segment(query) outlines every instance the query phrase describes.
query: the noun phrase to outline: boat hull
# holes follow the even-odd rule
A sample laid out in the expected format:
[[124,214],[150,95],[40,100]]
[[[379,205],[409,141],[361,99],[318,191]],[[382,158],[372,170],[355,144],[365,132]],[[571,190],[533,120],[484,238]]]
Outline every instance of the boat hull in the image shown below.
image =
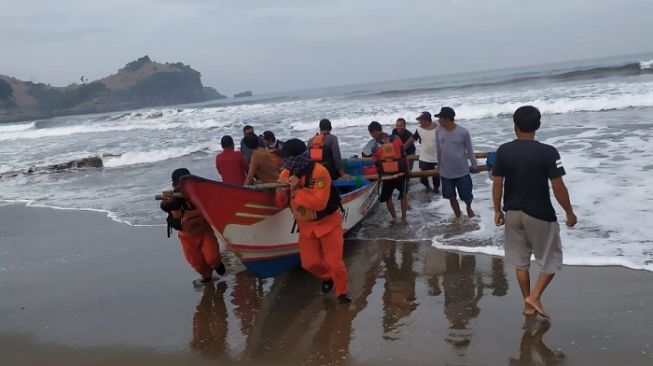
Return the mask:
[[[182,194],[197,206],[223,243],[240,258],[244,265],[258,277],[271,277],[299,266],[298,229],[297,224],[289,208],[278,209],[274,203],[274,192],[229,185],[191,175],[183,178],[181,182]],[[343,228],[346,232],[360,222],[368,213],[377,201],[377,182],[366,181],[363,186],[341,196],[343,209]]]

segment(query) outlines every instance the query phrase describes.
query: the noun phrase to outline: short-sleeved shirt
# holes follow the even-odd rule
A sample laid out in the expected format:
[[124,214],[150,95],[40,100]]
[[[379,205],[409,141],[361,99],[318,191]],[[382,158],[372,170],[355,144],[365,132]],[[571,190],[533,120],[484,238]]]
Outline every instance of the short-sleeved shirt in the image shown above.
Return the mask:
[[229,150],[225,150],[218,154],[215,159],[216,168],[222,179],[223,183],[242,186],[245,179],[245,172],[249,165],[243,154],[239,151]]
[[[404,145],[413,135],[408,130],[404,129],[402,133],[400,134],[396,128],[392,130],[392,135],[399,137]],[[414,155],[416,152],[416,148],[414,144],[413,144],[408,147],[405,150],[406,155]]]
[[414,139],[420,143],[420,148],[419,161],[430,163],[437,163],[437,148],[436,133],[437,127],[434,125],[432,129],[427,129],[420,127],[418,127],[413,135]]
[[557,221],[556,214],[551,202],[549,190],[549,180],[566,175],[558,151],[553,147],[534,140],[517,140],[501,145],[497,151],[495,165],[493,169],[493,176],[504,177],[504,211],[519,210],[531,216],[544,221],[553,222]]

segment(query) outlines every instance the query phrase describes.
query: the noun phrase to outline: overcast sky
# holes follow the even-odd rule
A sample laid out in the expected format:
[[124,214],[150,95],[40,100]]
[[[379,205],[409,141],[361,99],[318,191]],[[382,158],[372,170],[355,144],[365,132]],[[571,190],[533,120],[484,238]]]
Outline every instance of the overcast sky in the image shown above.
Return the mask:
[[126,63],[146,54],[158,62],[185,62],[202,73],[204,84],[229,94],[248,89],[258,93],[425,76],[653,51],[653,0],[324,0],[320,1],[304,0],[104,0],[0,0],[0,74],[61,86],[78,81],[82,74],[92,80],[114,73]]

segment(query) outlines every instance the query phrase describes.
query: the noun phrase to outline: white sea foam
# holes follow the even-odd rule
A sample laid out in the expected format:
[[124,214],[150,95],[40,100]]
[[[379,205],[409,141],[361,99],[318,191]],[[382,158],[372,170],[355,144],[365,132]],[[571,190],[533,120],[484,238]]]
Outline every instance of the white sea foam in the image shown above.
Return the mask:
[[640,64],[640,68],[643,69],[652,69],[653,67],[653,60],[650,60],[646,61],[641,61]]
[[119,156],[113,156],[103,157],[103,163],[105,167],[110,168],[122,167],[139,164],[152,163],[188,155],[192,153],[210,149],[206,146],[189,146],[185,147],[181,147],[144,151],[133,151],[125,153]]
[[0,124],[0,135],[2,135],[6,133],[11,133],[21,131],[29,130],[35,127],[35,122],[30,122],[32,123],[9,124]]

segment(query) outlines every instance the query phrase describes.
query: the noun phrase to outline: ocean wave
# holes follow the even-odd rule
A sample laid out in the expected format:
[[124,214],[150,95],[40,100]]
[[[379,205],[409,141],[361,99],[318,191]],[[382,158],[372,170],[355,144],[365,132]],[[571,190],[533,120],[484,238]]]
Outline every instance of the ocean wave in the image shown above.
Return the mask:
[[518,74],[508,78],[494,81],[474,81],[466,83],[447,84],[438,86],[403,89],[389,90],[373,93],[372,95],[387,97],[398,96],[409,94],[417,94],[440,91],[448,89],[461,89],[519,84],[541,80],[542,81],[548,81],[561,82],[621,76],[634,76],[653,73],[653,60],[644,61],[614,66],[607,66],[593,67],[575,70],[557,70],[544,74],[538,73]]
[[108,156],[102,156],[103,163],[105,168],[115,168],[141,164],[145,164],[152,163],[199,153],[208,153],[211,147],[204,147],[190,146],[188,147],[177,147],[165,149],[160,149],[145,151],[132,151],[120,155]]
[[17,132],[29,130],[35,128],[35,122],[30,122],[32,123],[9,124],[0,124],[0,134],[12,133]]

